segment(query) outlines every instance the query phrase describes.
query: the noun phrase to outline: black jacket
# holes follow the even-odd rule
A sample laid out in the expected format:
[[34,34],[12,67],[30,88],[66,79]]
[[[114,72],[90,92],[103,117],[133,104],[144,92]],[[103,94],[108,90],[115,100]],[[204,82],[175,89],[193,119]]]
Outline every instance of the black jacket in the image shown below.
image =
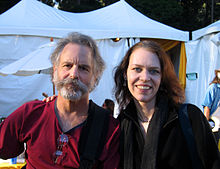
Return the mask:
[[[188,150],[186,141],[182,132],[177,111],[177,108],[174,108],[167,103],[163,104],[163,106],[166,110],[166,115],[163,123],[160,129],[157,147],[156,158],[156,162],[155,168],[160,169],[193,169],[189,153],[190,150]],[[200,109],[195,106],[191,104],[188,104],[188,113],[196,143],[199,156],[202,162],[204,169],[220,169],[220,156],[215,139],[208,122],[203,114]],[[132,163],[133,169],[147,169],[152,167],[141,168],[140,165],[143,151],[145,142],[138,122],[137,121],[136,109],[133,101],[127,107],[124,112],[120,113],[119,119],[121,123],[122,136],[121,137],[121,154],[122,166],[124,161],[129,163],[132,160],[126,161],[124,152],[125,144],[129,143],[132,148],[133,145],[133,150],[129,152],[129,157],[132,153],[132,158],[134,162]],[[127,133],[134,133],[131,135]],[[149,152],[148,155],[152,155]],[[157,108],[160,109],[161,106]],[[123,167],[124,169],[128,168]],[[134,127],[127,127],[132,126]],[[154,132],[151,133],[154,134]]]

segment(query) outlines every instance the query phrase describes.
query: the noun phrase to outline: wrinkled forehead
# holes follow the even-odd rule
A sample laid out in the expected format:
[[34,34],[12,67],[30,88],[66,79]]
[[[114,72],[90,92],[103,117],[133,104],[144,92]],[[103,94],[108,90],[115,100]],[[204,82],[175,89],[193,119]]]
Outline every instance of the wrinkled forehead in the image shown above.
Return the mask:
[[83,45],[73,44],[67,44],[64,48],[60,54],[60,59],[59,63],[65,62],[69,62],[75,64],[81,63],[90,65],[94,64],[93,63],[92,59],[93,60],[91,52],[91,49],[88,47]]

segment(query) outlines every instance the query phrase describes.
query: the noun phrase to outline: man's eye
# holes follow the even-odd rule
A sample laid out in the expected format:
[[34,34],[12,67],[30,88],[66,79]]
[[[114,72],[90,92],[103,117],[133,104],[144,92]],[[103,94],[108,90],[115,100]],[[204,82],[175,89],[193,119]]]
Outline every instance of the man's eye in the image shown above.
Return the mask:
[[89,73],[89,69],[85,66],[79,66],[79,69],[84,71],[88,71]]
[[71,68],[71,65],[69,64],[65,64],[64,67],[69,68]]

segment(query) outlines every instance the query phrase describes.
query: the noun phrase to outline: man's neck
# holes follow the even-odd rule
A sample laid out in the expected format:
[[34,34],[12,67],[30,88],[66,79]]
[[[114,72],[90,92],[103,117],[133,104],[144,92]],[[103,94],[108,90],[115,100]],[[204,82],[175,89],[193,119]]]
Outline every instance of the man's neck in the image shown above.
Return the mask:
[[57,109],[62,113],[68,114],[73,113],[81,114],[86,112],[87,114],[89,103],[89,101],[88,96],[85,96],[79,100],[73,101],[66,99],[59,95],[58,94],[57,101]]
[[72,101],[65,99],[61,96],[58,95],[57,100],[57,107],[58,113],[57,111],[57,116],[61,129],[62,127],[63,132],[65,132],[80,124],[84,121],[85,121],[88,115],[89,104],[89,100],[87,96],[86,96],[81,99],[76,101]]

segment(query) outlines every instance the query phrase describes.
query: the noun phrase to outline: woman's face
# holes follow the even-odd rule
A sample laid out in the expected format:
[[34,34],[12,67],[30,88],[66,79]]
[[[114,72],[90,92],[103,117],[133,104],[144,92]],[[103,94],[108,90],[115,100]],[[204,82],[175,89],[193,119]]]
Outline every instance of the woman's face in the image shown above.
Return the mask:
[[159,60],[157,55],[156,54],[151,52],[144,48],[136,48],[132,53],[130,57],[129,63],[126,76],[128,84],[128,88],[133,97],[140,103],[145,103],[149,104],[153,106],[155,105],[156,97],[161,81],[161,68]]

